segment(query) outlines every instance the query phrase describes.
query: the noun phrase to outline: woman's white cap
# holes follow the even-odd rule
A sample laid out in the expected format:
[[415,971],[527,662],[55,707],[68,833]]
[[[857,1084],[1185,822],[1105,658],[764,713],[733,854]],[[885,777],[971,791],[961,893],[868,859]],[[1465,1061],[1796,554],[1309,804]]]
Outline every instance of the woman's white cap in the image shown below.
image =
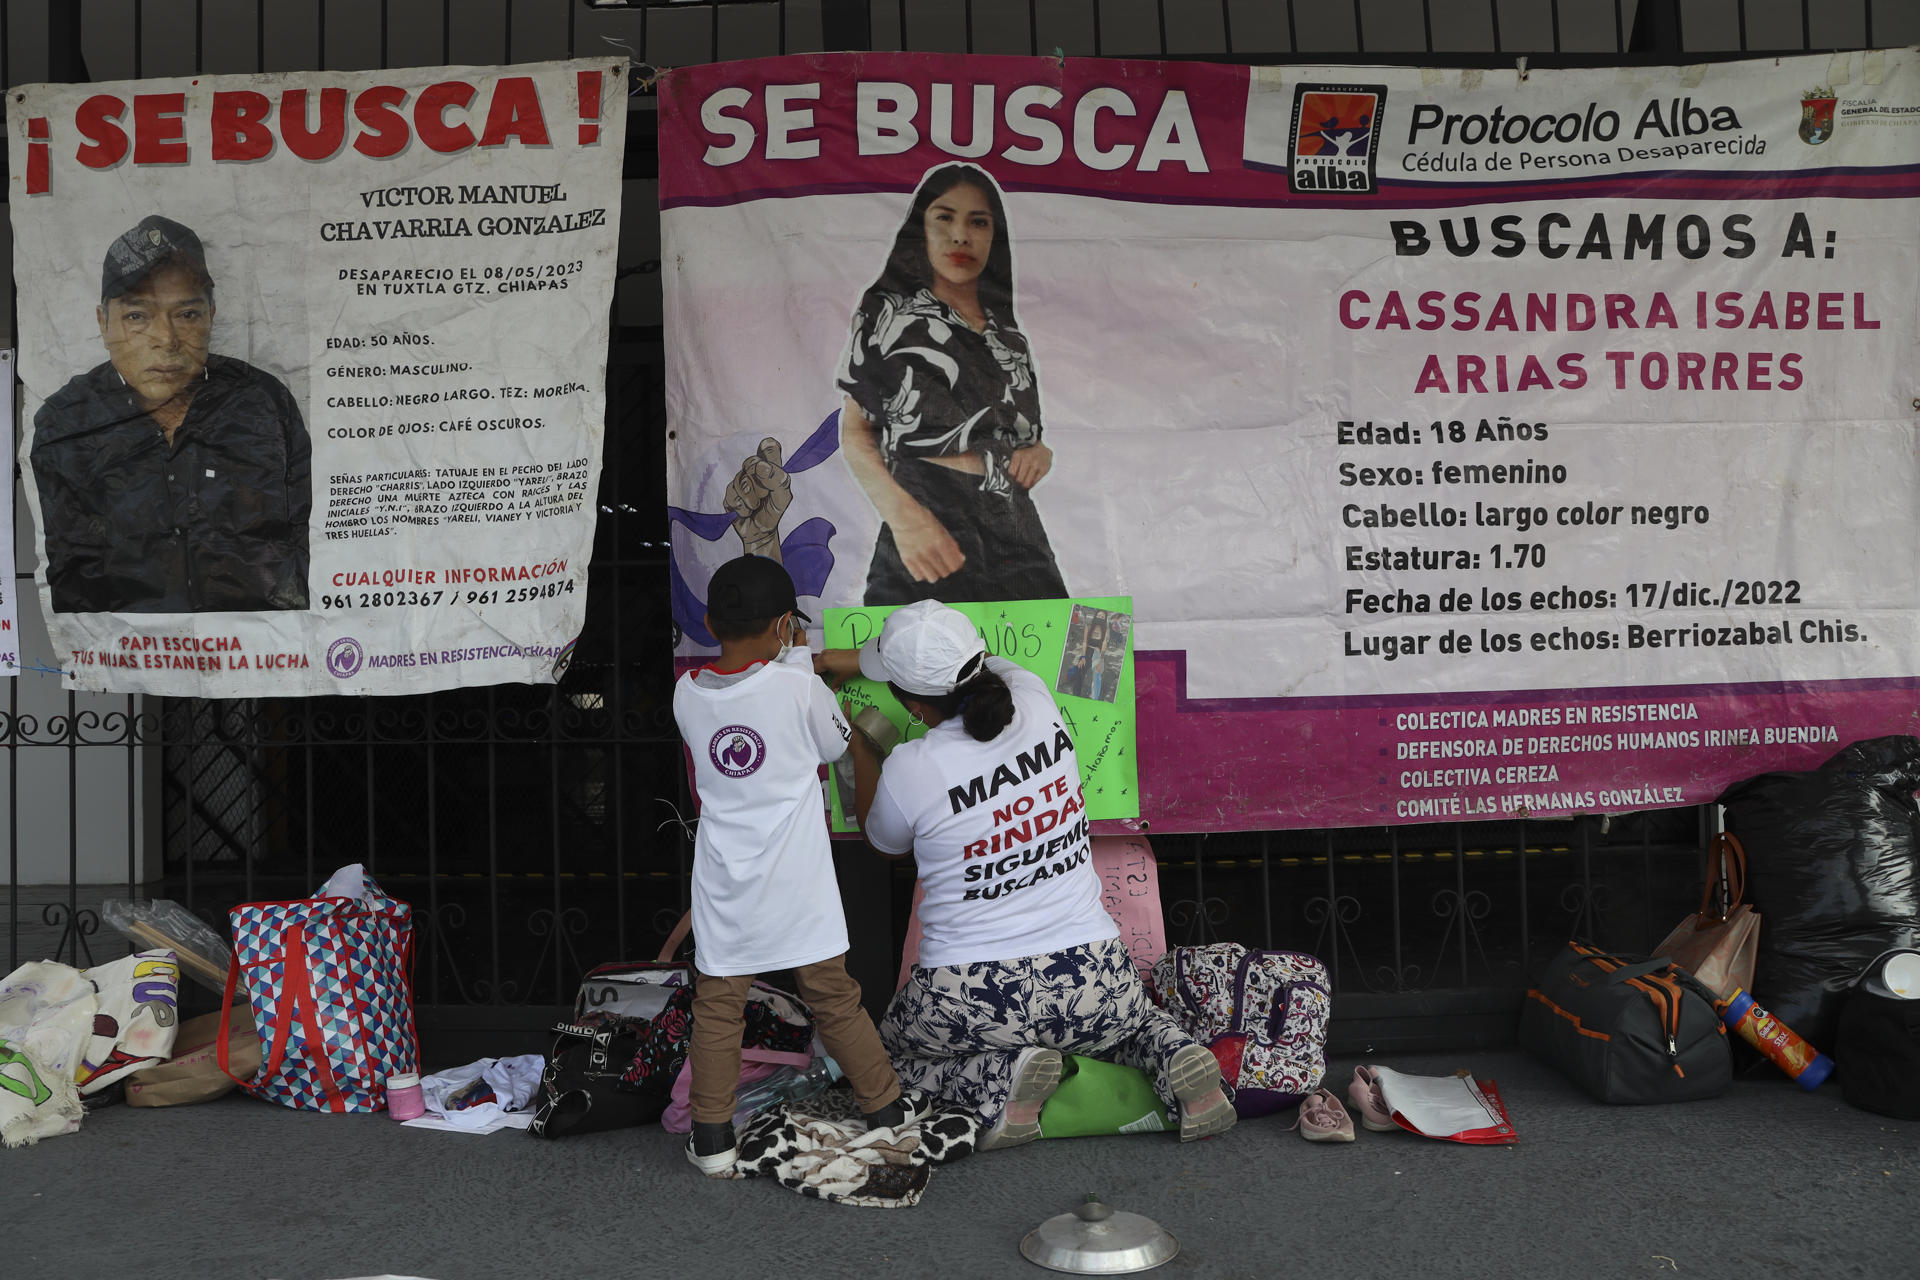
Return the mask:
[[937,601],[927,600],[903,606],[889,615],[880,633],[860,651],[859,662],[862,675],[877,682],[892,682],[907,692],[928,697],[944,696],[977,673],[986,649],[975,626],[964,614]]

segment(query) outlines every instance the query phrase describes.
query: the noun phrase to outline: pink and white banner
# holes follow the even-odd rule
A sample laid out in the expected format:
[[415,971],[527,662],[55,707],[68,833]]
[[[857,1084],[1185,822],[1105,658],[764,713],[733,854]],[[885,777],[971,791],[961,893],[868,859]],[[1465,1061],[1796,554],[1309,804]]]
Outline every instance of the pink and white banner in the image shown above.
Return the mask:
[[1627,811],[1709,801],[1730,781],[1768,769],[1807,767],[1855,738],[1914,732],[1920,708],[1920,454],[1913,375],[1920,335],[1920,54],[1907,50],[1695,67],[1509,72],[872,54],[794,57],[681,69],[661,81],[661,157],[675,606],[684,658],[711,651],[701,603],[712,568],[744,550],[782,556],[806,601],[824,606],[1113,594],[1133,597],[1142,817],[1157,831],[1281,828]]

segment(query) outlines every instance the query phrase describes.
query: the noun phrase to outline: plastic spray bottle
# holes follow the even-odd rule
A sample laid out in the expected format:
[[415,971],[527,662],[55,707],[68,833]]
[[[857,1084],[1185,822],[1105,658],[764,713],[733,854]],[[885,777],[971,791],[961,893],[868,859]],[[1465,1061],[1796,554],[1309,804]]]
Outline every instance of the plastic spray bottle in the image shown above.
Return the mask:
[[1735,988],[1728,998],[1716,1004],[1724,1024],[1792,1077],[1804,1091],[1813,1091],[1830,1075],[1834,1067],[1833,1061],[1757,1004],[1741,988]]
[[751,1114],[781,1103],[798,1102],[824,1091],[843,1076],[839,1066],[831,1057],[817,1055],[806,1069],[787,1067],[760,1081],[739,1090],[736,1096],[736,1122]]

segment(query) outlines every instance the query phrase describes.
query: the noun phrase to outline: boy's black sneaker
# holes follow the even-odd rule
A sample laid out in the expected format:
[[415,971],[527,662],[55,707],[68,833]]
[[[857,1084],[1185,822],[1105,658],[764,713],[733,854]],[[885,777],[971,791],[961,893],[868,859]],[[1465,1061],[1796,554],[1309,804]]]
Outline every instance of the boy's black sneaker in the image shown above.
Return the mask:
[[703,1174],[710,1177],[721,1176],[731,1171],[737,1159],[737,1145],[731,1121],[713,1123],[694,1122],[686,1150],[689,1161]]
[[906,1114],[901,1102],[897,1099],[873,1112],[864,1114],[863,1118],[868,1129],[891,1128],[902,1126],[906,1123]]

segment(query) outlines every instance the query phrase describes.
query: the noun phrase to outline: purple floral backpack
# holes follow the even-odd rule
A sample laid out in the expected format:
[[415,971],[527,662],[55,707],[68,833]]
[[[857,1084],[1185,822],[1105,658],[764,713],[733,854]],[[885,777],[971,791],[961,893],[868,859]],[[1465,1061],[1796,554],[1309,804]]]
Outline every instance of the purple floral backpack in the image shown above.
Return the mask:
[[1326,1036],[1330,1013],[1329,975],[1322,961],[1303,953],[1251,950],[1237,943],[1174,947],[1156,963],[1147,982],[1154,999],[1219,1059],[1223,1076],[1235,1089],[1235,1110],[1242,1116],[1264,1115],[1290,1107],[1322,1084],[1326,1070]]

